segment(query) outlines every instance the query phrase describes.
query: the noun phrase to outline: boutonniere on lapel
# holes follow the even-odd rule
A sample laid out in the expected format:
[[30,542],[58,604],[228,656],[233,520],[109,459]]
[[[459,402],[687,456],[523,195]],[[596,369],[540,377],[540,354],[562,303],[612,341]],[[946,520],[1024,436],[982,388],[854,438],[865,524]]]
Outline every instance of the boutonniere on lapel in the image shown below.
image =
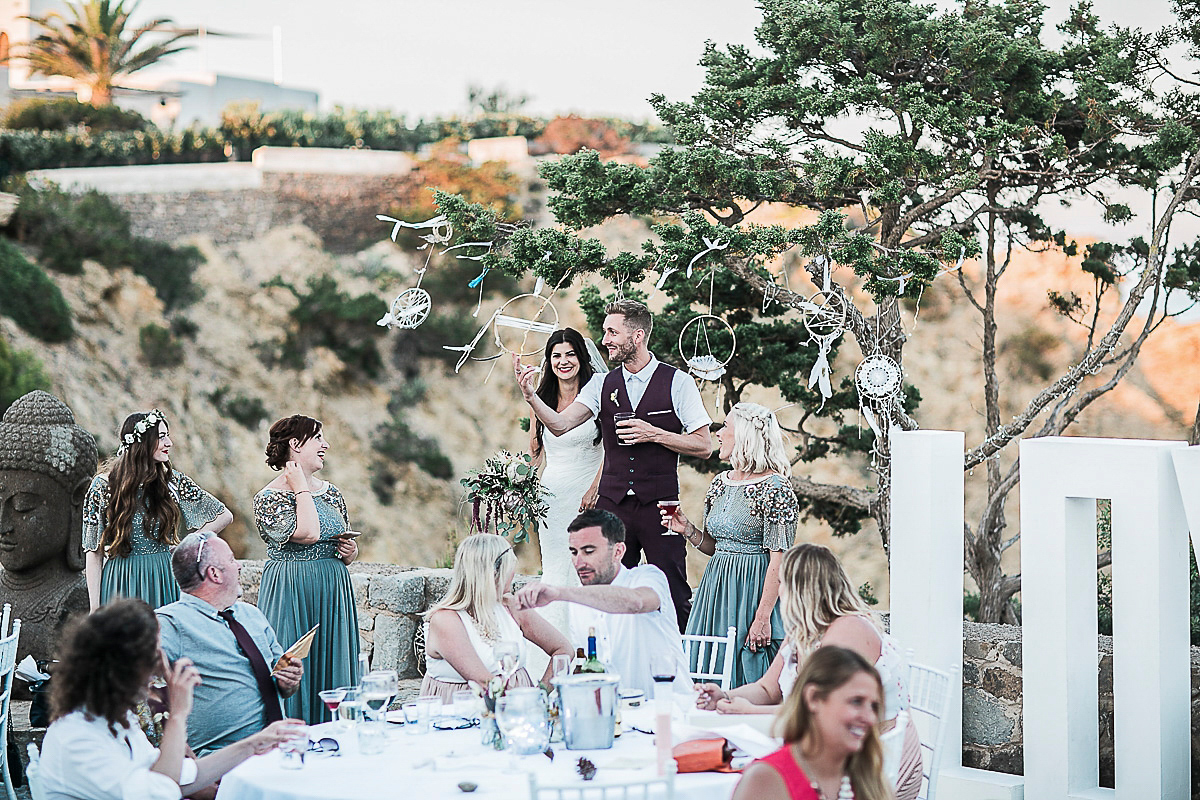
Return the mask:
[[611,402],[615,405],[619,404],[618,397],[618,392],[614,389],[610,395]]

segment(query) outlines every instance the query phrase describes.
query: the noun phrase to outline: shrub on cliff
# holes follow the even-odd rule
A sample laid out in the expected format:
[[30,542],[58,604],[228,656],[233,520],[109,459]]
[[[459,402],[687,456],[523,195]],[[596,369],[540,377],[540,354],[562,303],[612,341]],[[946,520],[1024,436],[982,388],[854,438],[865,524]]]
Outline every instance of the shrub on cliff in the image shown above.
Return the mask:
[[69,308],[59,289],[42,268],[26,259],[17,247],[6,239],[0,239],[0,294],[0,313],[10,317],[24,330],[45,342],[61,342],[69,340],[74,332]]
[[148,365],[155,368],[172,367],[181,364],[184,356],[182,344],[174,337],[169,329],[155,323],[149,323],[139,328],[139,347],[142,360]]
[[3,414],[14,401],[25,394],[36,389],[50,390],[51,386],[40,361],[32,352],[21,350],[14,350],[6,339],[0,336],[0,414]]
[[83,259],[92,259],[111,269],[127,266],[147,280],[168,309],[185,306],[199,299],[200,292],[193,282],[193,274],[204,258],[195,247],[176,247],[132,234],[130,216],[105,195],[93,190],[77,194],[67,192],[54,185],[36,188],[22,182],[16,188],[21,199],[17,210],[7,227],[20,241],[39,247],[41,264],[65,274],[81,274]]
[[335,278],[328,274],[308,278],[304,290],[278,279],[267,282],[264,286],[281,286],[292,292],[299,302],[289,313],[295,328],[287,334],[279,349],[277,360],[285,366],[297,369],[303,368],[306,353],[313,347],[325,347],[334,352],[350,371],[364,377],[375,378],[384,364],[376,343],[387,330],[374,324],[388,311],[388,304],[375,295],[365,294],[354,296],[340,289]]
[[98,106],[80,102],[73,98],[26,98],[12,103],[5,111],[2,122],[4,128],[17,130],[54,131],[66,131],[73,128],[85,128],[93,132],[108,131],[146,131],[153,127],[152,123],[136,111],[128,110],[112,105]]

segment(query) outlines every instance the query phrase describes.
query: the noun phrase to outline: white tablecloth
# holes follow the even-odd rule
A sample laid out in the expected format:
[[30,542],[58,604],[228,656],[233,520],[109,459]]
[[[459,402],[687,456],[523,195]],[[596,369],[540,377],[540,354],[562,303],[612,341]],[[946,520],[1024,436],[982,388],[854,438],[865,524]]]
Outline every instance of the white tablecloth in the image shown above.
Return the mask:
[[[478,727],[459,731],[434,731],[424,736],[407,735],[401,726],[389,726],[388,743],[384,754],[369,756],[359,754],[355,735],[338,735],[342,754],[336,757],[309,755],[303,768],[296,770],[283,769],[278,751],[251,758],[223,778],[217,800],[373,800],[401,796],[424,800],[476,800],[529,800],[528,770],[536,771],[540,780],[558,783],[581,780],[574,771],[577,759],[584,755],[599,767],[592,785],[641,779],[653,775],[655,750],[652,736],[627,729],[610,750],[568,751],[562,743],[553,745],[557,758],[552,762],[543,755],[519,757],[482,747]],[[701,773],[676,776],[676,796],[690,800],[729,800],[739,776],[735,774]],[[468,797],[457,788],[460,781],[477,782],[478,790]],[[331,727],[327,724],[311,728],[312,739],[330,735]]]

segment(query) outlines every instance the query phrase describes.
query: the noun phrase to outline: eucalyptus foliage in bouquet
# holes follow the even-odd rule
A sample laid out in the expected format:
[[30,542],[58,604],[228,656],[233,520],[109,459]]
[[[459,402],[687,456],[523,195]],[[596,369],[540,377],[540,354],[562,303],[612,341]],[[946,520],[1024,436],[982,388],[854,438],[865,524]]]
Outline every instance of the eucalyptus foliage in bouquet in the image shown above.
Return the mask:
[[504,449],[487,459],[482,468],[470,472],[461,482],[467,489],[467,501],[472,504],[471,532],[493,532],[503,536],[511,534],[514,544],[528,540],[530,533],[549,511],[545,498],[553,495],[541,489],[536,470],[528,453],[514,454]]

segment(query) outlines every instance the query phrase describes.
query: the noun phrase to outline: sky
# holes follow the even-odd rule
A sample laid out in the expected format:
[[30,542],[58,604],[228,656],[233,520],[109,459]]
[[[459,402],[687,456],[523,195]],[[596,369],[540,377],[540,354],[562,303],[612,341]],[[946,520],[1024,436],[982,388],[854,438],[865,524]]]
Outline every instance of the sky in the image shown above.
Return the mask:
[[[703,71],[697,64],[705,41],[751,44],[760,13],[756,3],[745,0],[614,0],[586,4],[576,0],[441,0],[342,0],[336,3],[299,0],[141,0],[140,16],[169,16],[179,24],[256,37],[239,39],[209,36],[195,49],[172,59],[171,71],[207,69],[234,75],[272,80],[274,73],[273,27],[281,28],[283,83],[319,91],[323,108],[346,107],[395,110],[415,117],[466,111],[467,85],[498,86],[533,97],[527,110],[535,114],[580,113],[588,115],[616,115],[635,120],[654,118],[647,99],[655,91],[675,100],[687,99],[702,83]],[[1094,0],[1100,18],[1123,25],[1155,26],[1170,19],[1168,0]],[[1049,0],[1049,20],[1056,22],[1066,15],[1067,0]]]
[[[647,98],[656,91],[671,100],[687,100],[703,83],[703,70],[697,65],[705,40],[753,45],[760,7],[749,0],[614,0],[586,4],[576,0],[436,0],[341,0],[337,3],[297,0],[142,0],[139,16],[170,16],[177,24],[252,37],[236,38],[208,35],[192,49],[173,57],[163,69],[171,72],[205,70],[272,81],[275,68],[274,27],[280,30],[283,83],[319,91],[321,108],[389,109],[413,118],[466,112],[467,86],[499,87],[532,97],[524,111],[538,116],[576,112],[588,116],[617,116],[636,121],[655,119]],[[1106,23],[1154,28],[1171,21],[1169,0],[1094,0],[1094,10]],[[1131,226],[1109,227],[1094,208],[1046,208],[1049,221],[1085,235],[1127,237]],[[1047,37],[1068,12],[1069,0],[1048,0]],[[953,7],[951,0],[936,0],[939,7]]]

